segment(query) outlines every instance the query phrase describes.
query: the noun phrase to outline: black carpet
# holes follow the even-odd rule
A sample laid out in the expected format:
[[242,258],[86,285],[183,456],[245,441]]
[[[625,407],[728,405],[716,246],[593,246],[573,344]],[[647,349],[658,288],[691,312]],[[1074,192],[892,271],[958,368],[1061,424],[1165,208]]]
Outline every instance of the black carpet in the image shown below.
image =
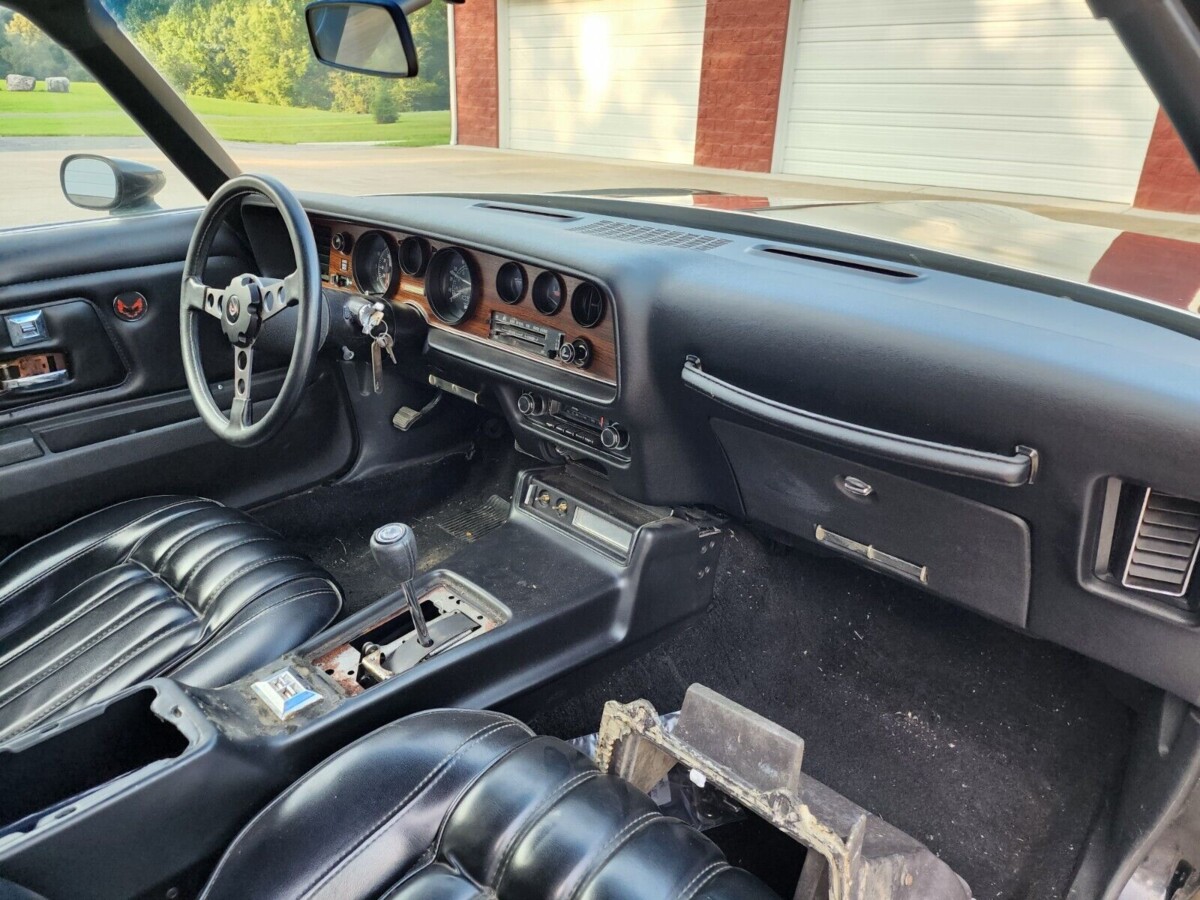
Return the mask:
[[462,524],[489,517],[497,505],[494,496],[509,500],[519,466],[517,452],[504,440],[484,441],[466,452],[364,480],[314,489],[255,510],[253,514],[333,574],[345,594],[344,615],[352,614],[400,587],[381,573],[371,557],[369,539],[375,529],[390,522],[405,522],[413,527],[420,552],[419,571],[431,570],[474,537]]
[[1088,829],[1105,795],[1114,789],[1130,738],[1132,721],[1126,708],[1107,692],[1088,662],[1075,654],[1016,633],[898,583],[844,562],[777,548],[738,528],[723,554],[713,607],[671,640],[592,687],[575,688],[531,718],[534,729],[564,737],[594,732],[604,700],[647,698],[662,712],[678,709],[687,685],[699,681],[803,736],[806,741],[805,771],[927,844],[970,883],[976,898],[1058,898],[1064,894]]
[[[595,731],[604,700],[647,698],[662,712],[678,709],[688,684],[702,682],[806,738],[806,771],[930,846],[970,883],[977,900],[1061,897],[1072,875],[1077,855],[1105,794],[1113,789],[1130,740],[1132,719],[1083,658],[1049,644],[1030,639],[893,581],[844,562],[779,548],[738,527],[723,553],[713,606],[672,639],[594,685],[565,682],[531,720],[534,729],[568,738]],[[368,540],[373,529],[392,520],[412,523],[422,546],[422,570],[433,567],[470,540],[472,522],[486,521],[496,497],[509,498],[519,463],[509,443],[497,441],[480,445],[471,459],[458,455],[364,482],[321,488],[271,505],[255,513],[335,574],[346,593],[348,614],[396,588],[371,561]],[[726,825],[723,847],[780,885],[792,878],[799,858],[775,851],[776,866],[764,872],[765,842]]]

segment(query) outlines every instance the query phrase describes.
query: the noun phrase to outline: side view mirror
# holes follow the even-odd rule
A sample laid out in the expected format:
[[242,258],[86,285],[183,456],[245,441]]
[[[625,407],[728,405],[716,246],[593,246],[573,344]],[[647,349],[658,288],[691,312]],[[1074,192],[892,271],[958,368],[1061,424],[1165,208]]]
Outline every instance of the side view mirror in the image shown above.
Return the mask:
[[66,199],[74,205],[88,210],[106,210],[117,212],[143,211],[158,208],[152,199],[165,184],[166,179],[162,171],[150,165],[91,154],[72,154],[63,159],[60,169],[60,183]]
[[307,6],[305,12],[310,41],[315,55],[320,62],[338,69],[393,78],[414,77],[418,74],[418,58],[407,16],[425,6],[431,0],[317,0]]

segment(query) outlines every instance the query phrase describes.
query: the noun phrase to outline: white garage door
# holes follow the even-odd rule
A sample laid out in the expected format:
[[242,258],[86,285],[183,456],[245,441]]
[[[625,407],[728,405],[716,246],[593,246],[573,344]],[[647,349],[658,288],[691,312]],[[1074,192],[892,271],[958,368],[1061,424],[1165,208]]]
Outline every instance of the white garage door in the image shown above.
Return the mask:
[[507,73],[501,70],[501,85],[507,84],[507,146],[518,149],[692,164],[693,160],[706,2],[699,0],[508,0],[505,18],[508,31]]
[[1107,23],[1093,19],[1083,0],[794,0],[790,79],[786,76],[777,167],[790,174],[1132,202],[1158,105]]

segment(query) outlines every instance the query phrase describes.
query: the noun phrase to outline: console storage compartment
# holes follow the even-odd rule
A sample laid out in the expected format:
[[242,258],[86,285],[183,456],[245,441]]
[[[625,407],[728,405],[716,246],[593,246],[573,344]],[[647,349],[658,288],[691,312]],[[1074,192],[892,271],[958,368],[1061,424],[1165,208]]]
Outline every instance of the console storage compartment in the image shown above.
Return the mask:
[[149,687],[121,697],[95,715],[48,734],[44,728],[13,740],[0,754],[0,839],[11,833],[31,830],[43,818],[55,812],[59,817],[69,814],[71,801],[120,777],[165,760],[176,758],[189,746],[189,740],[178,728],[157,716],[150,706],[158,693]]

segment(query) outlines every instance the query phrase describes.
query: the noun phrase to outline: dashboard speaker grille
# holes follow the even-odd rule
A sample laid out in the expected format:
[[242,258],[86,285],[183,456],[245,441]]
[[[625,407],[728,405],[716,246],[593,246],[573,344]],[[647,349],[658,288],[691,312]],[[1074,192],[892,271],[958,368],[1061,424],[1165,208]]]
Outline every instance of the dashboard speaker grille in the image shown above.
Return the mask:
[[712,250],[731,243],[731,241],[698,233],[659,228],[614,220],[600,220],[570,229],[579,233],[644,245],[663,246],[702,251]]
[[1181,598],[1187,591],[1200,546],[1200,502],[1147,489],[1121,583],[1128,588]]

